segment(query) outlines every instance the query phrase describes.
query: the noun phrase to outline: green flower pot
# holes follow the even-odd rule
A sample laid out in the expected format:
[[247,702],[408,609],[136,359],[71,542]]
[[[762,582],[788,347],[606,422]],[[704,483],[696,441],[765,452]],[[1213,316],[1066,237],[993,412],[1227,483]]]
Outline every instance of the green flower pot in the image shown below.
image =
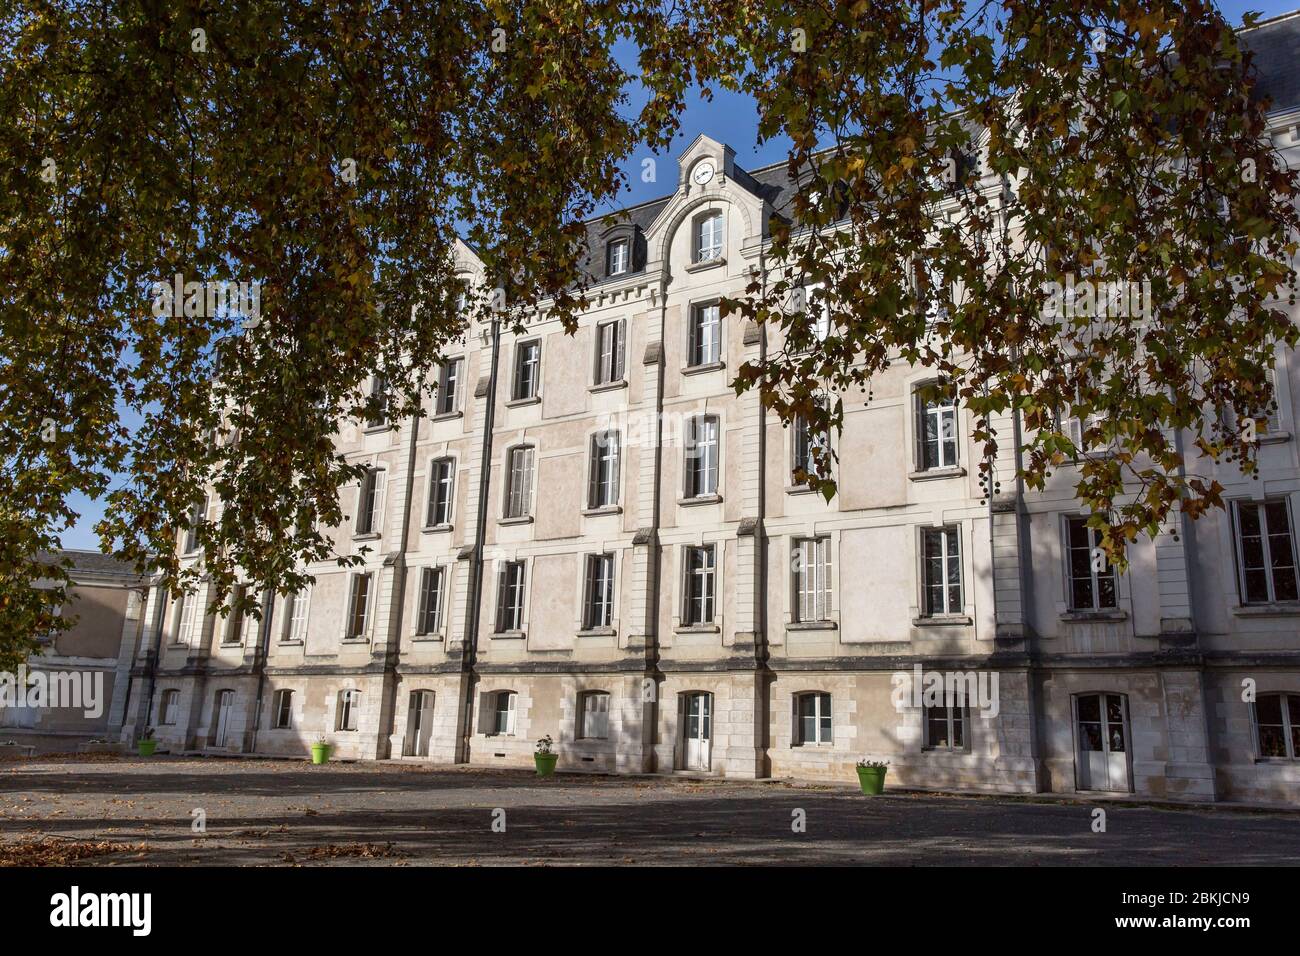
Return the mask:
[[536,768],[536,772],[539,777],[547,777],[553,775],[559,755],[554,753],[547,754],[539,753],[534,754]]
[[137,748],[139,756],[144,757],[153,756],[157,745],[157,739],[141,739],[137,741]]
[[857,771],[862,792],[869,795],[880,795],[883,791],[887,768],[858,767]]
[[312,764],[318,765],[327,763],[331,752],[331,745],[323,743],[311,744],[311,760]]

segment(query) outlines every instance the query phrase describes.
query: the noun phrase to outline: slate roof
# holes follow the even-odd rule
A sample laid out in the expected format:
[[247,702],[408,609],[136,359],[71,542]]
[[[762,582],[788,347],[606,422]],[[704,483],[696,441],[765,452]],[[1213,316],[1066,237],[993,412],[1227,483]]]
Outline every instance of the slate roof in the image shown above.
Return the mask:
[[1260,23],[1241,33],[1242,44],[1254,54],[1254,64],[1258,73],[1256,96],[1266,96],[1272,100],[1271,111],[1282,111],[1300,107],[1300,9]]
[[43,561],[57,562],[62,558],[68,558],[73,563],[69,573],[78,573],[120,576],[135,579],[139,577],[133,565],[97,551],[66,549],[59,552],[42,552],[39,557]]

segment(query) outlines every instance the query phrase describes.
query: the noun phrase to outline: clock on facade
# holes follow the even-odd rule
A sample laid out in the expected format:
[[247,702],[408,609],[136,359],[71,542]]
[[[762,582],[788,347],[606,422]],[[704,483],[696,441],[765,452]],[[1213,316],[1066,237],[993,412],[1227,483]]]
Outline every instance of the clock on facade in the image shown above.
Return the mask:
[[715,170],[713,162],[709,160],[703,160],[694,167],[692,174],[692,178],[695,183],[702,186],[708,183],[713,177]]

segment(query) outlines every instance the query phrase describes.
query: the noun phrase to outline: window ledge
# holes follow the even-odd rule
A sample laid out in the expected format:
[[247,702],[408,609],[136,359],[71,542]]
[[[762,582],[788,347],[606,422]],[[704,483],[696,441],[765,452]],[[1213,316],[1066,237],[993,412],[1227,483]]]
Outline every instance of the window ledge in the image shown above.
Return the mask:
[[495,639],[521,640],[526,638],[526,631],[522,630],[509,630],[507,631],[497,631],[492,633],[492,638]]
[[391,431],[392,429],[388,422],[377,424],[367,424],[362,432],[367,435]]
[[917,627],[967,626],[973,624],[973,619],[967,615],[936,615],[934,616],[920,616],[912,618],[912,626]]
[[816,631],[823,630],[832,631],[838,629],[838,623],[835,621],[827,620],[825,621],[794,621],[788,622],[785,626],[787,631]]
[[625,389],[628,384],[625,378],[611,382],[597,383],[589,386],[589,391],[594,393]]
[[1290,440],[1292,436],[1290,432],[1278,432],[1269,434],[1257,434],[1256,438],[1258,445],[1283,443]]
[[686,273],[694,273],[714,268],[720,267],[725,265],[727,261],[725,256],[716,256],[711,258],[692,262],[685,267]]
[[511,399],[505,403],[508,408],[520,407],[532,405],[540,403],[541,398],[540,394],[535,396]]
[[717,624],[698,624],[696,625],[679,625],[674,628],[675,633],[681,634],[700,633],[717,633],[721,630]]
[[1300,616],[1300,602],[1295,603],[1274,603],[1239,605],[1231,607],[1231,611],[1235,616],[1254,617],[1283,617]]
[[799,495],[812,494],[814,490],[810,485],[804,484],[792,485],[786,486],[784,490],[787,495]]
[[944,467],[913,471],[909,473],[908,478],[913,481],[919,481],[943,479],[962,477],[967,474],[966,468],[959,466]]
[[364,533],[354,533],[352,536],[352,540],[356,541],[373,540],[378,540],[382,535],[378,532],[366,532]]
[[606,505],[604,506],[591,507],[582,510],[582,515],[589,517],[622,514],[622,507],[618,505]]
[[238,647],[243,646],[243,640],[223,640],[219,643],[221,647]]
[[355,636],[353,637],[347,637],[343,638],[341,643],[345,645],[367,645],[370,643],[370,639],[365,636]]
[[686,366],[682,368],[681,374],[686,375],[691,375],[705,373],[725,369],[726,365],[724,361],[719,360],[698,365]]
[[454,410],[448,412],[438,413],[430,417],[430,421],[435,422],[448,421],[463,418],[463,413],[459,410]]
[[575,632],[577,637],[601,637],[616,636],[617,630],[612,627],[606,626],[584,629]]
[[303,646],[304,642],[303,639],[283,639],[277,642],[277,646],[282,647]]
[[412,641],[418,643],[435,643],[442,642],[444,638],[443,633],[431,633],[427,634],[412,634]]
[[534,519],[530,514],[525,516],[505,517],[498,520],[498,524],[507,526],[512,525],[516,525],[531,524]]
[[1059,616],[1059,620],[1066,623],[1077,622],[1122,622],[1129,618],[1128,612],[1122,609],[1080,609],[1063,612]]
[[690,506],[722,503],[722,495],[714,494],[679,498],[677,503],[681,506]]
[[454,525],[447,523],[441,523],[443,524],[427,525],[421,529],[423,533],[441,533],[450,532],[454,529]]

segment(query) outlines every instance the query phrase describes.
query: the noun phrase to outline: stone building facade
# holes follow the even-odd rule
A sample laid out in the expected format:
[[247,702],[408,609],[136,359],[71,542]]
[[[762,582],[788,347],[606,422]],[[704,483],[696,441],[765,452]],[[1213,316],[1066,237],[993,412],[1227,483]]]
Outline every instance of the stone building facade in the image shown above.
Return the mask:
[[[342,757],[529,768],[535,739],[551,735],[563,769],[853,781],[856,760],[885,759],[897,785],[1029,793],[1107,791],[1170,799],[1300,804],[1300,611],[1295,578],[1300,361],[1277,355],[1278,418],[1263,437],[1260,481],[1202,462],[1224,486],[1230,509],[1133,547],[1130,572],[1092,571],[1069,466],[1040,494],[1016,488],[1014,447],[997,462],[1003,493],[983,499],[967,410],[920,402],[928,370],[897,364],[874,379],[871,400],[849,401],[836,445],[840,494],[828,503],[791,480],[809,439],[730,387],[736,368],[780,346],[771,332],[716,315],[717,298],[741,293],[793,191],[783,166],[744,171],[728,146],[701,135],[678,156],[672,194],[629,209],[618,225],[592,224],[593,302],[572,336],[543,311],[520,333],[473,327],[430,389],[425,418],[342,429],[342,450],[373,468],[367,481],[342,491],[349,524],[332,532],[339,554],[366,553],[358,569],[320,563],[310,593],[274,599],[261,625],[205,615],[205,593],[177,603],[152,593],[134,667],[152,690],[136,697],[125,733],[148,722],[172,751],[211,749],[298,756],[323,735]],[[1295,13],[1246,32],[1271,99],[1273,144],[1293,167],[1300,167],[1299,17]],[[965,706],[928,706],[921,691],[929,674],[961,678],[980,693]],[[1277,554],[1262,578],[1252,563],[1265,543]],[[472,250],[460,249],[464,279],[480,279]],[[482,588],[473,588],[481,533]]]

